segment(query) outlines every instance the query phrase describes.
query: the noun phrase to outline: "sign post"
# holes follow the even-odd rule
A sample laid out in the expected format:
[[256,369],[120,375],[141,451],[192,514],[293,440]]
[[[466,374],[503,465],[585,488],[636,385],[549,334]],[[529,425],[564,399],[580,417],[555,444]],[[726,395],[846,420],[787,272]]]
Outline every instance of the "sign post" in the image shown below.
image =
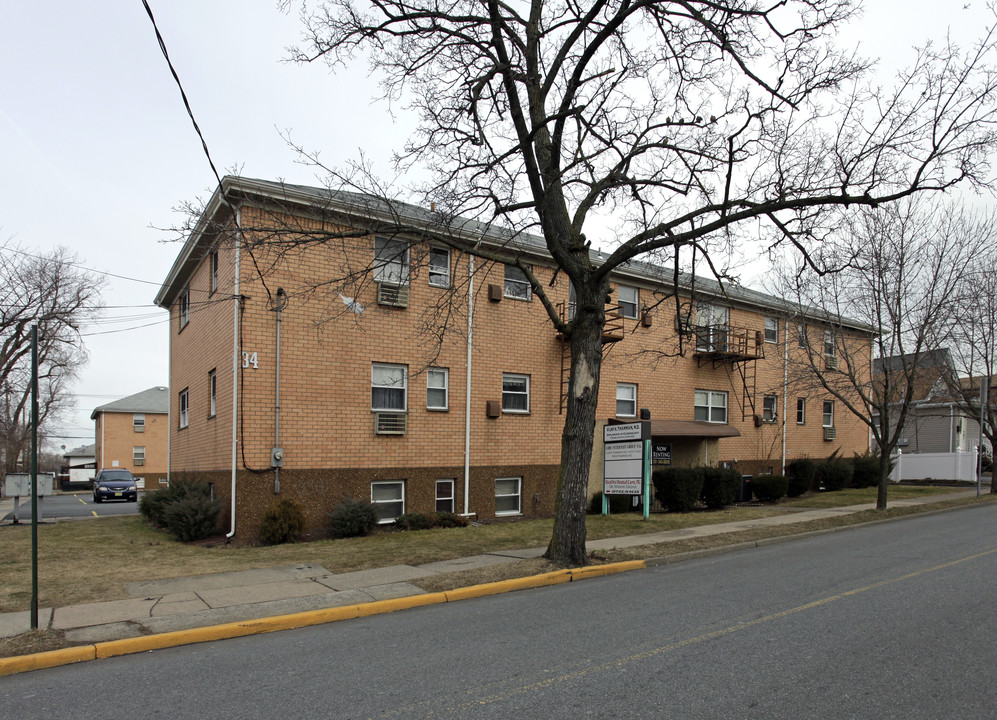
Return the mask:
[[622,495],[639,496],[643,497],[643,515],[645,519],[649,517],[651,450],[650,422],[629,423],[604,426],[604,481],[602,503],[602,515],[609,515],[609,495],[618,494]]

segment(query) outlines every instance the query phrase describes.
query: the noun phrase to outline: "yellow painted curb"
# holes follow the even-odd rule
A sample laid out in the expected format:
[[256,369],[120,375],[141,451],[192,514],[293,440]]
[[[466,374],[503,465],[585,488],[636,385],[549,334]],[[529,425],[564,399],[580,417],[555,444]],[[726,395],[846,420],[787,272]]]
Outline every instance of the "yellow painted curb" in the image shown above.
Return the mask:
[[18,673],[70,664],[95,659],[95,649],[93,645],[83,645],[21,656],[6,658],[0,658],[0,676],[10,675]]
[[480,597],[525,589],[554,585],[571,581],[570,571],[562,570],[528,577],[506,580],[447,591],[445,593],[448,601],[453,601]]
[[571,575],[571,580],[578,580],[590,577],[594,577],[612,574],[638,569],[642,569],[646,567],[645,561],[641,560],[634,560],[601,565],[586,566],[582,568],[572,569],[568,571]]
[[378,601],[354,606],[357,608],[359,618],[378,614],[382,614],[411,608],[443,603],[448,601],[445,593],[431,593]]

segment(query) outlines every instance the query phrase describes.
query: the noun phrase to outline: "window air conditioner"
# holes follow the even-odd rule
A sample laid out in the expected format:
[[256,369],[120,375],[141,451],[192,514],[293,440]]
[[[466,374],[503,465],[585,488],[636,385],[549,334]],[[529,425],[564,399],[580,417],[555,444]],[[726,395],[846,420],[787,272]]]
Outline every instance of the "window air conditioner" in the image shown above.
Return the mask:
[[824,441],[832,441],[836,439],[836,428],[832,426],[830,427],[824,427]]
[[380,282],[377,288],[377,301],[379,305],[398,307],[407,307],[409,298],[409,286],[394,283]]
[[386,435],[401,435],[405,434],[407,426],[407,415],[404,413],[396,413],[380,412],[375,414],[375,434]]

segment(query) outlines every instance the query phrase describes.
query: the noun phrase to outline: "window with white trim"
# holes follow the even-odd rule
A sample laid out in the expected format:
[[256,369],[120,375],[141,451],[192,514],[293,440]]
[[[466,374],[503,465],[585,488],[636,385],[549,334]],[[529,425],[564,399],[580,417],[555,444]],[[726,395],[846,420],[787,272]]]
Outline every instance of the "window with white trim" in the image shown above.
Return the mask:
[[377,511],[378,524],[387,524],[392,522],[401,515],[405,513],[405,481],[373,481],[371,485],[371,502]]
[[805,324],[801,323],[797,325],[798,347],[804,349],[808,347],[807,328]]
[[834,423],[834,409],[833,402],[825,400],[823,403],[822,426],[825,427],[833,427]]
[[217,250],[211,253],[209,258],[210,274],[210,288],[212,293],[218,289],[219,267],[219,255]]
[[778,343],[778,336],[779,322],[778,318],[770,316],[765,317],[764,341],[768,343]]
[[616,415],[622,417],[634,417],[637,413],[637,385],[632,383],[617,383],[616,394]]
[[530,379],[529,375],[514,374],[504,373],[502,377],[502,409],[504,413],[529,413],[530,409]]
[[179,299],[179,309],[178,313],[179,317],[179,329],[181,330],[189,323],[190,317],[190,289],[187,285],[182,292]]
[[835,339],[834,330],[830,328],[824,329],[824,355],[828,358],[835,358]]
[[623,318],[634,319],[638,318],[639,296],[638,288],[629,286],[619,285],[618,290],[619,310]]
[[217,398],[216,394],[217,388],[217,378],[215,369],[212,369],[209,373],[209,418],[215,416],[217,409]]
[[798,425],[805,425],[805,412],[806,402],[805,398],[799,397],[797,398],[796,413],[796,421]]
[[705,302],[698,302],[696,306],[696,350],[715,352],[725,350],[728,342],[729,308]]
[[504,296],[507,298],[531,301],[532,293],[529,281],[524,271],[516,266],[506,264],[504,274]]
[[723,391],[695,390],[694,403],[694,420],[715,423],[727,423],[727,392]]
[[455,512],[455,507],[454,480],[450,479],[436,480],[436,504],[435,508],[437,512],[447,512],[451,513]]
[[516,515],[521,514],[521,495],[522,477],[508,477],[506,478],[497,478],[495,482],[495,512],[496,516]]
[[399,285],[407,285],[409,281],[409,253],[408,244],[403,241],[379,236],[374,239],[374,281]]
[[146,448],[143,446],[133,446],[133,466],[140,466],[144,465],[145,460]]
[[371,378],[371,410],[376,411],[392,411],[403,412],[407,410],[407,366],[404,365],[373,363]]
[[428,262],[429,278],[428,282],[430,286],[444,288],[450,287],[450,252],[448,248],[438,248],[434,247],[429,249],[429,258]]
[[145,414],[141,413],[134,413],[133,416],[133,428],[134,432],[138,433],[142,433],[145,429],[146,421]]
[[763,398],[763,404],[762,421],[768,423],[773,423],[777,421],[778,415],[777,408],[778,398],[774,395],[765,395]]
[[188,427],[189,413],[189,393],[187,388],[179,392],[179,428],[182,429]]
[[429,368],[427,371],[427,409],[436,410],[448,410],[448,368]]

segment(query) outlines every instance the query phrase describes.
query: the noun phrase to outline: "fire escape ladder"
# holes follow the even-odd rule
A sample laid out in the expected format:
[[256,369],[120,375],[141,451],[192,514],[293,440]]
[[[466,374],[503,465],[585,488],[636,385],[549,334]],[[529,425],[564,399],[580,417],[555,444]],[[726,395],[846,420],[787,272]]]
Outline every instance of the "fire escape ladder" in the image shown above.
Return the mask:
[[736,365],[742,381],[742,420],[755,415],[755,406],[757,375],[757,362],[753,360],[737,363]]
[[[624,321],[618,306],[609,304],[606,309],[606,319],[603,329],[601,340],[603,347],[603,358],[607,354],[609,349],[624,337]],[[561,344],[561,372],[559,414],[563,414],[566,409],[570,379],[571,359],[570,341],[558,332],[557,337]],[[567,321],[569,312],[569,306],[562,301],[557,304],[558,313],[562,320]]]

